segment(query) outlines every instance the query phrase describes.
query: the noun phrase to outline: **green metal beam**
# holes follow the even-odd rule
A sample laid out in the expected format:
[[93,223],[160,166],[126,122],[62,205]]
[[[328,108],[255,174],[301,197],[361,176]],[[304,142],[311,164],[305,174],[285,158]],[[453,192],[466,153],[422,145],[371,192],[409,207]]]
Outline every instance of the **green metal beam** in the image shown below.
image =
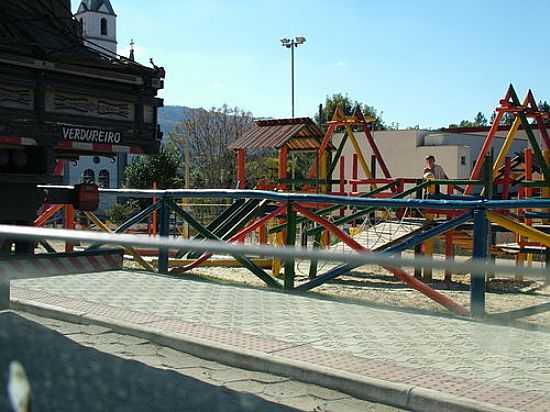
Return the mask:
[[[536,137],[533,132],[525,113],[519,112],[516,114],[518,115],[527,135],[535,156],[540,166],[543,175],[547,184],[550,184],[550,169],[547,163],[543,153],[539,145]],[[520,106],[521,104],[515,91],[512,88],[511,93],[511,97],[512,101],[516,106]]]
[[[294,247],[296,239],[296,212],[293,207],[292,202],[288,202],[287,207],[287,220],[286,224],[287,228],[286,245],[288,247]],[[295,271],[295,262],[294,258],[286,258],[284,264],[284,289],[294,289]]]
[[328,171],[328,177],[331,177],[337,165],[346,142],[348,138],[347,133],[346,131],[343,136],[342,140],[334,156],[334,158],[330,164]]
[[[221,241],[222,239],[210,231],[183,209],[175,202],[171,199],[167,199],[168,206],[182,217],[190,225],[205,238],[208,239]],[[238,255],[231,255],[246,268],[261,279],[268,285],[275,288],[281,288],[280,284],[262,269],[255,264],[247,257]]]

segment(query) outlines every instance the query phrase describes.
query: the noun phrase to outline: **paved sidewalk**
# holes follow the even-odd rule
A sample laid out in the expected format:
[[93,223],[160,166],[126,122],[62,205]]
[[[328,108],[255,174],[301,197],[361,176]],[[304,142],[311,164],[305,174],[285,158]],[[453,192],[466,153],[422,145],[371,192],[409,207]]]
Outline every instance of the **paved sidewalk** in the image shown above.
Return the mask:
[[[0,367],[4,372],[10,359],[16,358],[25,365],[33,383],[33,407],[57,412],[81,410],[149,412],[245,411],[296,412],[308,411],[325,412],[399,412],[399,409],[356,399],[340,392],[270,374],[239,369],[186,354],[141,338],[116,333],[105,327],[72,323],[37,316],[23,312],[0,312]],[[80,385],[81,390],[60,392],[59,388],[68,384]],[[7,410],[6,400],[2,394],[0,398],[0,410]],[[96,365],[86,376],[82,376],[90,365],[98,363],[102,366],[99,371]],[[45,371],[52,362],[57,365],[49,376]],[[86,392],[93,401],[86,404]],[[63,362],[59,362],[59,352],[64,354]],[[49,396],[53,387],[57,396]],[[72,395],[72,400],[66,399],[67,392]],[[100,404],[97,398],[98,392],[102,394]],[[30,335],[34,338],[32,342],[26,342]],[[73,352],[69,362],[66,354]],[[155,397],[155,405],[148,404]],[[5,385],[0,374],[0,382]],[[109,388],[119,388],[113,392]]]
[[[239,362],[237,354],[242,353],[252,367],[265,368],[262,359],[281,372],[284,364],[292,374],[301,368],[311,368],[301,379],[332,386],[349,385],[348,393],[405,408],[420,410],[441,410],[443,404],[450,410],[491,410],[491,404],[498,410],[550,411],[550,336],[546,333],[509,328],[460,320],[398,312],[304,296],[195,281],[169,278],[135,272],[118,271],[49,278],[12,281],[12,300],[16,307],[39,307],[86,322],[111,323],[135,332],[141,330],[165,340],[169,338],[187,341],[189,347],[204,351],[205,344],[213,349],[206,355],[216,357],[216,351],[224,351],[229,362]],[[326,377],[331,374],[338,378],[332,381]]]

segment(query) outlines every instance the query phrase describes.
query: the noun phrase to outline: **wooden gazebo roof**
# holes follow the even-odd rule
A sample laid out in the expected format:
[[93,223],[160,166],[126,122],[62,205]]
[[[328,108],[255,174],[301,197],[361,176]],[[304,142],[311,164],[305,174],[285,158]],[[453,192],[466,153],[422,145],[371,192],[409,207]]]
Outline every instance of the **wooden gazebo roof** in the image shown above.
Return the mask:
[[323,136],[323,132],[311,118],[303,118],[261,120],[255,121],[253,126],[240,138],[228,147],[233,150],[242,149],[264,149],[271,148],[278,149],[286,145],[289,150],[315,150],[319,149]]

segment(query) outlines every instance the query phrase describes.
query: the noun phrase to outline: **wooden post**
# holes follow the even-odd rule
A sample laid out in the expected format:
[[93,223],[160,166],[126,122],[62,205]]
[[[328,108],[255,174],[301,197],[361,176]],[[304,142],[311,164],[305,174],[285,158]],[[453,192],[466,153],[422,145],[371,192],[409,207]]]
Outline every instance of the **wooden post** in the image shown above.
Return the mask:
[[[533,177],[533,150],[528,147],[525,151],[525,181],[532,181]],[[527,198],[531,198],[533,195],[533,188],[529,186],[525,188],[525,194]],[[533,253],[527,253],[526,258],[528,266],[532,266],[533,258]],[[532,225],[533,221],[529,218],[526,218],[524,222],[528,225]],[[523,236],[522,235],[522,239],[526,245],[529,241],[529,239]],[[525,212],[531,211],[530,209],[526,209]]]
[[[492,156],[488,155],[485,159],[482,170],[483,172],[482,178],[484,186],[484,197],[490,201],[493,197],[494,188],[493,169],[493,160]],[[490,248],[493,244],[493,240],[496,239],[492,234],[492,230],[490,224],[487,224],[487,248],[489,252],[488,258],[494,262],[495,258],[491,253],[491,249]],[[494,278],[495,274],[492,272],[488,272],[486,275],[487,278]]]
[[[488,231],[489,225],[486,217],[485,210],[478,209],[480,210],[474,210],[474,233],[473,256],[474,259],[483,260],[487,258],[488,244]],[[471,313],[473,317],[481,318],[485,316],[485,301],[486,279],[486,273],[473,273],[471,276],[471,295],[470,297]]]
[[[454,252],[453,235],[452,231],[448,231],[445,235],[445,250],[446,260],[450,262],[454,261]],[[446,268],[444,277],[446,282],[451,283],[452,281],[452,272]],[[447,195],[453,195],[454,191],[454,186],[450,183],[447,187]],[[446,218],[450,218],[449,214]]]
[[510,189],[511,181],[511,159],[510,157],[506,157],[504,163],[503,183],[502,199],[505,200],[509,198]]
[[[358,159],[357,154],[354,153],[352,159],[352,179],[357,179],[358,177]],[[357,182],[356,184],[355,181],[352,185],[352,193],[356,193],[358,190]]]
[[[74,230],[75,228],[74,217],[74,206],[71,204],[66,204],[64,207],[64,227],[65,229]],[[66,242],[65,248],[65,252],[73,252],[74,250],[74,244],[69,242]]]
[[246,170],[245,172],[246,153],[245,149],[238,149],[236,155],[237,153],[237,174],[238,188],[243,190],[246,186]]
[[[288,202],[287,207],[287,227],[286,246],[292,247],[295,246],[296,236],[296,213],[292,206],[292,202]],[[285,258],[284,268],[285,272],[284,281],[284,289],[294,289],[295,267],[295,262],[293,258]]]
[[[279,150],[278,178],[281,179],[285,179],[288,177],[287,172],[288,174],[287,168],[288,170],[288,150],[287,146],[282,146]],[[287,186],[287,185],[283,183],[279,183],[279,186],[278,184],[280,190],[286,190]]]
[[[156,209],[152,214],[151,219],[152,219],[150,235],[156,236],[157,235],[158,225],[158,217]],[[153,180],[152,186],[153,190],[157,190],[157,182]],[[153,204],[157,204],[157,197],[153,196],[152,200]]]
[[[339,189],[340,195],[345,195],[345,157],[341,155],[340,160],[339,177],[340,185]],[[345,208],[344,206],[340,208],[340,215],[342,218],[345,214]]]

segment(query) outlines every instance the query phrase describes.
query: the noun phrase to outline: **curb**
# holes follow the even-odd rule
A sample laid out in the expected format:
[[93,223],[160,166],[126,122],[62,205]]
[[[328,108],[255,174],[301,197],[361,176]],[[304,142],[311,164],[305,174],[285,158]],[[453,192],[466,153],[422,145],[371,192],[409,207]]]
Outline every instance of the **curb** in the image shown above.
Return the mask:
[[144,325],[122,322],[111,318],[63,309],[58,307],[25,300],[13,299],[10,309],[79,324],[92,324],[107,327],[115,332],[139,337],[160,345],[165,346],[205,359],[239,368],[274,374],[291,378],[307,383],[314,384],[342,392],[363,400],[380,403],[412,411],[463,412],[514,412],[515,410],[416,386],[382,380],[288,359],[265,353],[221,344],[214,346],[206,340],[179,334],[167,334]]

